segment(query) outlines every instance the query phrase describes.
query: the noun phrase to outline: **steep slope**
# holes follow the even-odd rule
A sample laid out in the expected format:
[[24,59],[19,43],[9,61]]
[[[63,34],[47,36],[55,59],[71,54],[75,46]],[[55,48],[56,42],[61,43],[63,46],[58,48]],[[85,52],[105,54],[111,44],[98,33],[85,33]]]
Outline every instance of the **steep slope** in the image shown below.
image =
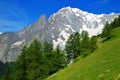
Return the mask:
[[[31,42],[32,41],[37,38],[38,40],[43,41],[47,41],[51,43],[53,43],[54,47],[55,47],[59,44],[61,48],[64,48],[66,40],[68,39],[69,35],[75,32],[82,32],[80,31],[85,30],[89,32],[90,36],[99,34],[100,33],[101,33],[103,27],[107,21],[110,22],[115,18],[118,17],[119,14],[112,13],[110,14],[103,14],[97,15],[83,11],[79,9],[75,8],[66,7],[61,9],[60,10],[52,15],[51,16],[48,20],[46,19],[45,15],[41,16],[41,18],[33,24],[26,27],[18,32],[11,34],[7,33],[11,36],[9,37],[4,33],[0,35],[0,40],[1,38],[0,45],[0,55],[3,55],[0,57],[0,61],[6,62],[10,62],[15,61],[19,54],[22,47],[22,46],[27,45],[29,45]],[[6,40],[4,42],[4,39],[8,39]]]
[[[19,40],[19,38],[17,34],[13,32],[7,32],[5,33],[0,35],[0,61],[4,61],[2,59],[6,60],[7,58],[6,57],[8,54],[9,49],[11,45],[15,42]],[[15,52],[15,51],[14,50],[14,52]]]
[[[51,33],[49,29],[49,24],[47,20],[46,19],[45,15],[42,15],[40,19],[36,22],[34,24],[30,25],[27,27],[26,27],[20,31],[16,33],[14,33],[15,35],[13,35],[12,35],[9,37],[7,37],[6,33],[4,33],[1,35],[0,36],[1,41],[0,42],[0,61],[5,62],[11,62],[15,61],[18,56],[20,52],[22,47],[25,45],[29,45],[34,39],[38,39],[40,41],[47,41],[52,43]],[[10,40],[12,39],[15,40],[11,42]],[[4,38],[6,39],[8,40],[4,40]],[[15,37],[15,36],[16,34],[17,37]],[[10,35],[9,32],[8,35]],[[3,41],[5,42],[2,42]],[[9,44],[10,43],[12,44]]]
[[116,17],[120,14],[110,13],[112,14],[102,14],[98,15],[91,13],[89,13],[85,11],[83,11],[77,8],[66,7],[59,10],[59,11],[51,16],[48,21],[49,21],[50,24],[51,22],[51,27],[53,39],[53,42],[54,46],[58,45],[58,44],[63,47],[64,47],[66,41],[71,33],[77,32],[81,32],[83,30],[89,31],[88,32],[90,36],[97,35],[101,33],[102,29],[107,21],[109,22],[109,23],[113,21],[115,17]]
[[120,57],[119,59],[120,55],[120,32],[119,34],[120,28],[118,28],[113,31],[113,38],[108,41],[107,41],[99,46],[99,48],[93,53],[89,56],[86,57],[86,58],[79,60],[76,62],[70,65],[66,68],[62,70],[58,71],[59,72],[55,74],[46,79],[47,80],[118,80],[115,78],[119,77],[120,79]]

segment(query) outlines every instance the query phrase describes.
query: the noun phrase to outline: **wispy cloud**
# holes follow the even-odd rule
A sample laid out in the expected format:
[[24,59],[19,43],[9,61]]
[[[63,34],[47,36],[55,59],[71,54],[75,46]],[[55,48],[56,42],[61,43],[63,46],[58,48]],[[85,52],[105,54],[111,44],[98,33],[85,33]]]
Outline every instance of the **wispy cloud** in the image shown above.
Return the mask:
[[110,2],[110,0],[102,0],[97,2],[99,3],[97,4],[106,4]]
[[92,9],[101,9],[101,7],[104,7],[108,5],[111,1],[112,0],[97,0],[97,1],[93,3],[88,7],[92,7]]
[[28,18],[27,14],[23,11],[23,10],[13,3],[11,4],[4,2],[0,2],[0,29],[2,27],[3,28],[4,26],[4,29],[9,27],[10,29],[13,28],[19,29],[20,28],[24,26],[25,24],[26,22],[27,24]]
[[[23,22],[9,20],[7,19],[0,19],[0,28],[3,27],[9,26],[7,27],[11,26],[9,27],[13,28],[17,27]],[[11,27],[12,26],[14,27]]]

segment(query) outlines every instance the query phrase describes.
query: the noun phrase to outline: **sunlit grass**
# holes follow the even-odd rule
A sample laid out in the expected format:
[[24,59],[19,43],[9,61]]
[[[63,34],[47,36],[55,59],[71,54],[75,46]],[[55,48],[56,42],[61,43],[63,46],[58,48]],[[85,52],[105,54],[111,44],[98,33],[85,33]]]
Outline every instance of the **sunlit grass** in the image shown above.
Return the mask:
[[112,33],[113,37],[109,40],[103,43],[99,43],[101,42],[101,40],[100,38],[98,44],[99,46],[97,50],[95,50],[95,52],[83,59],[80,57],[77,58],[75,62],[64,69],[59,71],[48,78],[46,79],[49,80],[118,80],[116,79],[120,77],[120,28],[116,28]]

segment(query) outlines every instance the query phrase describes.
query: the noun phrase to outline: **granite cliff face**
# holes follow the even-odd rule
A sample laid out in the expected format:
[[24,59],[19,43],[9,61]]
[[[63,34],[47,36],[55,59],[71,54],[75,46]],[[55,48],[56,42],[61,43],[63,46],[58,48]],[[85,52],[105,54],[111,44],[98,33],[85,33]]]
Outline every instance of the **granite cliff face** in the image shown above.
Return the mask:
[[54,47],[55,47],[59,44],[61,48],[64,48],[66,40],[67,40],[70,35],[71,34],[75,32],[81,32],[83,30],[89,31],[88,32],[90,36],[96,35],[100,33],[101,33],[102,29],[107,21],[110,22],[114,20],[114,18],[118,17],[119,14],[112,13],[110,14],[103,14],[97,15],[83,11],[79,9],[75,8],[66,7],[61,9],[57,12],[52,15],[51,15],[49,19],[46,19],[45,15],[41,16],[41,17],[38,21],[33,24],[26,27],[18,32],[15,33],[11,32],[7,32],[0,35],[0,61],[6,62],[10,62],[15,61],[19,54],[22,47],[22,46],[27,45],[29,45],[33,40],[37,38],[38,40],[43,41],[47,41],[51,43],[53,43]]

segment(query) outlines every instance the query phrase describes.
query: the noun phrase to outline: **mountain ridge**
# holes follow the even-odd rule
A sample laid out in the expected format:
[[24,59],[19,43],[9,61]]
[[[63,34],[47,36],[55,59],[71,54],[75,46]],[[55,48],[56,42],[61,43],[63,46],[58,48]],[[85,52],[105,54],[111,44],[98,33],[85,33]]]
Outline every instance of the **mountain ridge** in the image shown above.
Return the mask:
[[61,48],[64,48],[65,44],[65,43],[70,35],[71,34],[75,32],[81,32],[82,30],[86,30],[91,35],[89,36],[98,35],[100,33],[101,33],[103,27],[108,20],[109,23],[114,20],[114,18],[118,17],[119,14],[112,13],[107,15],[105,14],[97,15],[90,13],[86,12],[76,8],[66,7],[61,9],[57,12],[50,16],[47,20],[45,15],[41,16],[41,18],[37,21],[31,25],[30,25],[19,31],[13,34],[6,33],[7,35],[6,37],[5,33],[4,33],[0,35],[0,61],[7,62],[12,62],[16,60],[16,58],[21,54],[19,54],[22,47],[22,46],[27,45],[29,45],[33,40],[37,38],[40,41],[47,41],[51,43],[53,43],[54,47],[55,47],[59,44]]

